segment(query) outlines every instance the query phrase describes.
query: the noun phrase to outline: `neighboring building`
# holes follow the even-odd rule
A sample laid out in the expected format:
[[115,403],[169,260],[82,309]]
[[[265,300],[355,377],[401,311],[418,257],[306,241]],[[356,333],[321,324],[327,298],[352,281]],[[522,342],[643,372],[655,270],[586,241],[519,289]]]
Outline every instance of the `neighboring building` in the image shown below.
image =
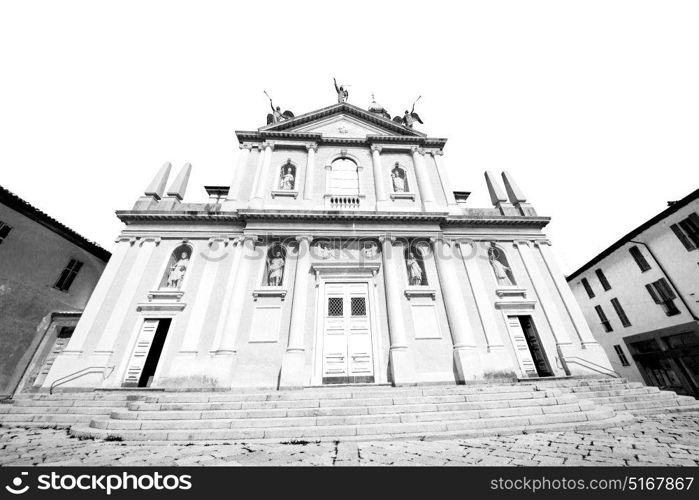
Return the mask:
[[541,231],[550,218],[538,216],[509,175],[503,173],[504,189],[496,176],[485,174],[494,208],[467,208],[468,193],[451,191],[442,157],[446,139],[431,137],[386,118],[384,109],[374,103],[368,112],[348,103],[341,103],[249,131],[236,132],[242,152],[229,187],[208,186],[209,203],[183,202],[191,167],[187,163],[165,190],[171,167],[166,163],[131,210],[116,212],[126,225],[110,261],[66,349],[57,358],[43,384],[70,387],[220,387],[293,388],[341,383],[456,383],[484,379],[613,374],[605,353],[594,339]]
[[626,235],[568,277],[568,281],[596,338],[605,349],[616,371],[631,380],[643,381],[647,384],[674,390],[679,393],[699,396],[699,189],[679,201],[671,203],[667,209]]
[[86,239],[0,186],[0,395],[9,395],[18,384],[23,373],[41,382],[54,358],[70,336],[110,256],[109,252]]

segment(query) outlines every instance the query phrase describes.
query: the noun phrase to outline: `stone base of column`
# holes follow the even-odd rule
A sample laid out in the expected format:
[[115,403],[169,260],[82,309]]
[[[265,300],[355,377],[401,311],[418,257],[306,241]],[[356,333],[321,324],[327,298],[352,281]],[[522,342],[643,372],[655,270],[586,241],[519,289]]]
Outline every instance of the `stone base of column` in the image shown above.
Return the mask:
[[612,366],[602,346],[597,343],[586,343],[584,349],[576,345],[563,346],[559,346],[559,351],[563,361],[571,376],[601,376],[605,375],[612,376],[616,375]]
[[206,371],[208,376],[215,387],[222,388],[231,388],[233,385],[233,379],[235,370],[237,363],[237,353],[234,351],[219,351],[212,352],[207,361]]
[[480,380],[484,378],[481,355],[477,348],[473,347],[462,347],[460,348],[454,348],[453,354],[455,367],[457,374],[457,381],[461,383],[474,380]]
[[279,389],[299,389],[304,387],[305,379],[305,364],[306,366],[305,351],[288,351],[283,355],[282,364],[279,381]]
[[389,372],[391,377],[391,381],[394,386],[411,385],[415,385],[417,382],[415,372],[415,365],[412,353],[409,352],[407,348],[391,348],[389,356]]
[[483,367],[483,378],[489,380],[507,379],[511,380],[512,376],[520,377],[521,373],[519,368],[509,354],[502,346],[491,347],[489,351],[480,353],[481,364]]

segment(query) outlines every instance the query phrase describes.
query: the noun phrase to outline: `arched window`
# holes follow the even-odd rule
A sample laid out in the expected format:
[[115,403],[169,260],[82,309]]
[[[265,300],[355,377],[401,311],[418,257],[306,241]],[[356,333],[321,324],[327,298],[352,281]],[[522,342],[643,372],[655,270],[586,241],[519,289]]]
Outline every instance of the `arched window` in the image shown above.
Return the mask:
[[359,181],[357,164],[349,158],[339,158],[332,162],[329,174],[327,180],[327,193],[335,195],[355,196],[359,194]]
[[495,245],[495,243],[492,243],[488,251],[488,258],[495,277],[496,281],[499,286],[516,286],[516,281],[506,255],[503,249]]
[[280,190],[291,191],[295,190],[296,186],[296,168],[289,159],[286,164],[281,167],[279,177],[278,187]]
[[173,289],[177,290],[180,289],[185,275],[187,271],[192,253],[192,248],[190,245],[183,243],[176,248],[172,253],[170,257],[163,277],[161,281],[160,288]]
[[406,170],[398,164],[397,162],[391,172],[392,187],[394,193],[406,193],[410,192],[410,190]]
[[265,270],[264,285],[269,286],[282,286],[283,282],[286,259],[286,251],[283,245],[279,243],[274,243],[270,245],[267,253],[266,266]]
[[409,284],[412,286],[424,286],[428,284],[423,257],[423,249],[421,245],[414,242],[412,242],[405,247],[405,261]]

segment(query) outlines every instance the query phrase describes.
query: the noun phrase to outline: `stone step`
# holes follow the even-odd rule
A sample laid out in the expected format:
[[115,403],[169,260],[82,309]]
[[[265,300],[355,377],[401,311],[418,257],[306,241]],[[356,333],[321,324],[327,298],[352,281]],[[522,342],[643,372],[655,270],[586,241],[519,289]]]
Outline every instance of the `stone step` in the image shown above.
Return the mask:
[[[109,391],[105,392],[97,391],[83,392],[85,391],[75,392],[63,392],[51,394],[45,393],[21,393],[13,396],[13,401],[17,402],[30,400],[37,401],[53,401],[68,400],[72,401],[83,400],[94,400],[125,401],[152,395],[156,392],[150,391],[128,391]],[[157,393],[162,393],[162,391],[158,391]]]
[[169,405],[156,405],[144,403],[130,403],[127,410],[116,410],[111,414],[111,418],[120,419],[139,418],[143,419],[212,418],[260,418],[322,416],[341,416],[367,414],[393,414],[398,413],[479,410],[495,410],[504,408],[534,406],[539,407],[580,402],[573,396],[562,396],[554,398],[540,398],[487,401],[466,401],[462,398],[460,402],[448,403],[386,404],[380,405],[296,408],[260,408],[254,409],[242,408],[242,403],[200,403]]
[[84,423],[86,424],[90,422],[94,419],[95,415],[89,414],[4,414],[0,416],[0,424],[11,426],[21,426],[27,423],[35,423],[72,424]]
[[657,387],[645,387],[626,389],[595,391],[572,391],[569,393],[574,394],[578,397],[583,398],[608,397],[612,396],[635,395],[639,395],[652,394],[660,392]]
[[571,413],[594,409],[594,405],[577,402],[572,404],[538,407],[525,407],[490,410],[472,410],[386,414],[368,414],[337,416],[316,416],[239,418],[222,417],[216,418],[206,415],[199,415],[194,418],[145,419],[138,415],[132,414],[133,419],[96,419],[91,422],[91,427],[113,429],[150,429],[195,428],[294,427],[298,426],[361,425],[359,424],[439,421],[506,417],[511,416],[521,416]]
[[642,388],[646,388],[649,386],[645,386],[641,383],[633,382],[627,382],[629,383],[617,384],[601,384],[597,385],[577,386],[571,387],[568,389],[572,392],[581,392],[579,393],[587,392],[610,391],[630,390]]
[[21,414],[69,414],[102,415],[109,415],[116,409],[112,406],[106,407],[68,407],[64,406],[28,407],[15,406],[7,413],[12,415]]
[[372,440],[374,436],[385,435],[396,437],[412,434],[428,434],[495,429],[508,429],[542,425],[566,424],[610,419],[614,417],[614,412],[608,409],[584,412],[580,411],[567,413],[457,420],[446,420],[419,422],[387,422],[359,425],[324,425],[289,427],[218,429],[168,429],[154,430],[98,429],[90,427],[80,427],[70,430],[74,435],[128,440],[167,441],[230,440],[271,439],[277,440],[288,439],[302,439],[364,437]]
[[53,401],[41,399],[43,400],[25,400],[17,401],[11,406],[16,407],[25,407],[29,408],[34,407],[40,407],[44,408],[51,407],[82,407],[86,408],[91,407],[124,407],[129,402],[126,400],[76,400],[62,399]]

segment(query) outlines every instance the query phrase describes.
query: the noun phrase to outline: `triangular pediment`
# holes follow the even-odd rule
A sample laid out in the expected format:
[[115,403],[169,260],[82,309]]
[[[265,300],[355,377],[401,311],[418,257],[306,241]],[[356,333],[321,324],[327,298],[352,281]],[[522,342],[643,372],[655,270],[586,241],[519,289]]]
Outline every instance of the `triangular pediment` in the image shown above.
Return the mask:
[[320,134],[325,137],[354,138],[364,138],[369,135],[392,136],[425,137],[423,133],[405,127],[374,113],[369,112],[350,104],[342,103],[298,116],[290,120],[260,128],[259,131],[273,131],[293,133],[313,133]]

